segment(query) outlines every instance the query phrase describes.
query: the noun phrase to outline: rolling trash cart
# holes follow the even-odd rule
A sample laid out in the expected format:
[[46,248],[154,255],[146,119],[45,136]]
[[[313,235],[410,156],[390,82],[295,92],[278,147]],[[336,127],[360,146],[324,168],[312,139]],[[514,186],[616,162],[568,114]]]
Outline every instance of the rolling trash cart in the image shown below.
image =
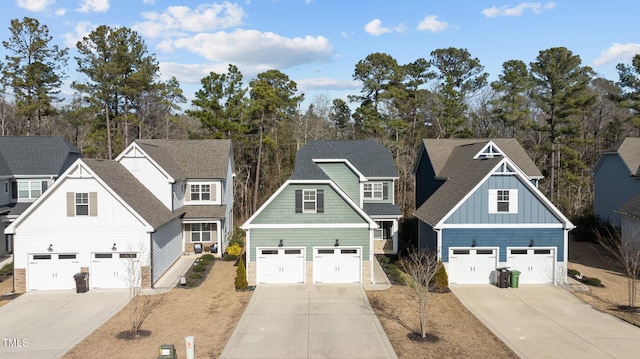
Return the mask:
[[500,288],[508,288],[509,286],[511,271],[508,270],[508,267],[503,267],[501,268],[496,268],[496,269],[498,276],[496,285]]

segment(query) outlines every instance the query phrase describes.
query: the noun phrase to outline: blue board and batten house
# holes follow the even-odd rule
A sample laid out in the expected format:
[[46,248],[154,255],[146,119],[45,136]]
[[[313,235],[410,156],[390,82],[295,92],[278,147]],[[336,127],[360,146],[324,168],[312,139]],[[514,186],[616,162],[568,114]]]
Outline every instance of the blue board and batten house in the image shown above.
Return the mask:
[[496,268],[505,267],[522,272],[519,283],[566,283],[568,231],[575,227],[540,191],[536,185],[543,175],[515,139],[425,139],[422,143],[414,169],[416,185],[416,210],[414,214],[418,219],[418,239],[420,247],[435,250],[445,266],[451,283],[464,284],[496,283]]
[[373,281],[373,254],[378,253],[397,253],[399,209],[395,203],[394,190],[398,175],[394,160],[390,152],[374,140],[356,141],[311,141],[298,151],[293,174],[241,227],[247,232],[247,271],[249,283],[368,283]]

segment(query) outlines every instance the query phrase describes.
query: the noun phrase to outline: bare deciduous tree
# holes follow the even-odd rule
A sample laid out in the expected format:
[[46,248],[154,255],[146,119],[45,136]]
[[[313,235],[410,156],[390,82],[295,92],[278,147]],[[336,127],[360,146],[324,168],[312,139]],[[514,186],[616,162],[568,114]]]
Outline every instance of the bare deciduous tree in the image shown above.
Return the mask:
[[138,254],[139,258],[134,258],[133,254],[127,259],[126,266],[126,280],[130,294],[130,321],[129,334],[131,338],[135,338],[139,336],[142,325],[147,318],[158,305],[160,305],[164,298],[164,294],[154,295],[142,293],[142,282],[143,276],[140,265],[140,261],[147,255],[141,249]]
[[429,291],[429,286],[438,268],[438,259],[436,253],[425,249],[410,248],[405,256],[399,259],[399,266],[407,273],[412,276],[413,282],[407,284],[411,289],[412,294],[419,306],[420,333],[423,340],[427,335],[427,314]]

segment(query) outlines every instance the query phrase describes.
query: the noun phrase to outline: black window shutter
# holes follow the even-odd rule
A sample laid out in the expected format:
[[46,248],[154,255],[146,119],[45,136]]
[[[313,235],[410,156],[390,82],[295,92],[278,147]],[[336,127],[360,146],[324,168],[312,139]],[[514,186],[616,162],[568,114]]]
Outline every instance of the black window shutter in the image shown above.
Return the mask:
[[319,189],[316,191],[317,195],[317,213],[324,213],[324,191],[323,189]]
[[383,184],[383,200],[388,200],[388,184],[389,183],[385,182]]
[[12,190],[11,197],[13,199],[17,199],[18,196],[17,183],[16,181],[12,181],[11,186],[11,192]]
[[47,181],[42,181],[42,186],[41,193],[43,193],[47,190],[48,186],[48,185]]
[[302,213],[302,190],[295,190],[295,213]]

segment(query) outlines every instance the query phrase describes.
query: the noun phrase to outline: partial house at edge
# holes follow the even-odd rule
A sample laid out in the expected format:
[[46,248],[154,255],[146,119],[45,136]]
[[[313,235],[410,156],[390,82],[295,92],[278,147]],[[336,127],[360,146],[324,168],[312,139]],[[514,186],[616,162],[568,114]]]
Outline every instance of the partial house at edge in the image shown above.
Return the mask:
[[136,140],[114,160],[79,159],[39,198],[4,231],[14,237],[14,286],[16,291],[75,289],[74,274],[81,272],[89,273],[89,288],[127,288],[131,286],[152,287],[158,280],[185,251],[192,251],[195,243],[205,248],[216,248],[218,257],[223,253],[232,231],[233,189],[234,167],[230,140]]
[[516,139],[424,139],[421,145],[414,169],[416,185],[416,209],[414,214],[418,219],[418,237],[420,247],[435,250],[445,266],[451,283],[464,284],[478,284],[495,283],[497,279],[496,269],[502,267],[520,271],[520,283],[565,283],[568,253],[568,232],[575,227],[537,188],[537,183],[543,176]]
[[633,196],[619,208],[615,212],[620,215],[621,219],[620,224],[620,229],[623,242],[626,249],[637,252],[640,247],[640,191]]
[[354,141],[311,141],[298,151],[293,175],[241,226],[247,233],[246,262],[249,283],[365,283],[373,281],[373,254],[378,253],[397,253],[399,209],[395,202],[394,193],[398,175],[394,160],[390,152],[377,142],[370,140]]
[[616,212],[619,208],[633,197],[636,193],[640,192],[640,137],[629,137],[624,139],[616,149],[604,151],[601,153],[592,171],[592,175],[594,179],[594,215],[601,221],[615,225],[620,226],[622,221],[621,214]]
[[[3,230],[21,214],[43,193],[50,187],[53,183],[73,162],[82,157],[81,151],[62,138],[47,136],[0,136],[0,218]],[[13,239],[11,235],[5,235],[0,247],[0,255],[13,252]]]

